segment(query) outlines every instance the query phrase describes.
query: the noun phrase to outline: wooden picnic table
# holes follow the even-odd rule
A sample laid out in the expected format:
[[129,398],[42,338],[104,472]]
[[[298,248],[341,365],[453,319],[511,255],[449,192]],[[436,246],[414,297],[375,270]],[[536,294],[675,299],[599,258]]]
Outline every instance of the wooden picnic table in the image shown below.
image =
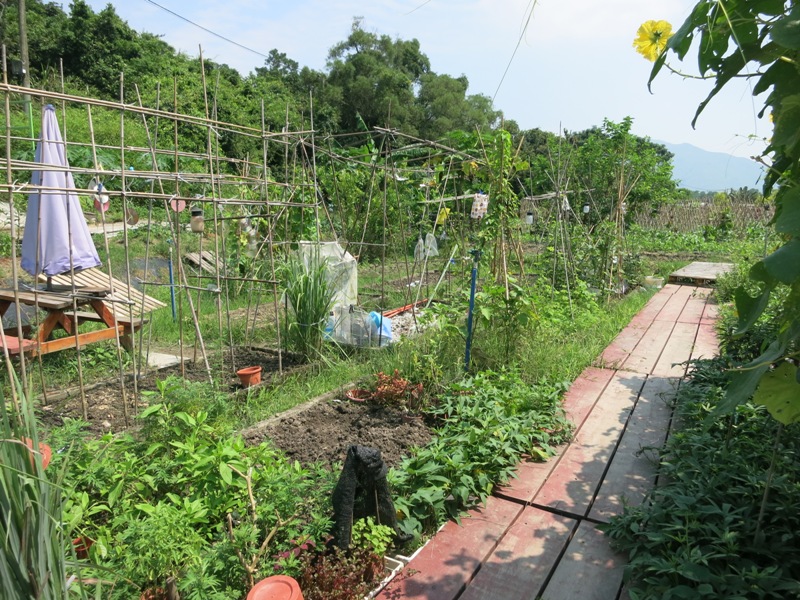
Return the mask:
[[[111,311],[104,300],[109,293],[109,289],[80,287],[76,289],[73,297],[72,289],[39,290],[35,291],[17,291],[6,289],[0,289],[0,319],[17,299],[22,304],[36,307],[46,313],[45,317],[38,322],[38,327],[30,328],[28,338],[19,339],[17,327],[5,329],[5,344],[10,354],[28,353],[34,355],[42,355],[78,346],[82,347],[91,343],[119,338],[123,346],[128,349],[132,348],[132,334],[143,324],[141,319],[121,319]],[[86,321],[100,323],[105,327],[91,331],[81,332],[77,329]],[[52,335],[56,328],[61,328],[67,332],[67,336],[53,339]],[[4,342],[0,337],[0,349]]]

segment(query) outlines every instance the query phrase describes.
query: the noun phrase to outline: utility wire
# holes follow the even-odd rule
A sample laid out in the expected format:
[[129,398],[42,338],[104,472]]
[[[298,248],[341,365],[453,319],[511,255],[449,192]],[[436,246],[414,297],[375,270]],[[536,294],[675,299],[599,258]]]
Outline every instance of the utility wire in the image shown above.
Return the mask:
[[527,10],[528,11],[527,18],[521,32],[517,43],[510,59],[492,98],[492,103],[495,100],[504,81],[526,32],[533,15],[534,9],[537,3],[537,0],[531,0]]
[[216,37],[252,53],[265,58],[269,58],[269,56],[258,51],[243,45],[231,39],[221,35],[203,26],[198,24],[162,5],[152,0],[146,0],[144,1],[159,8],[188,23]]
[[415,12],[426,5],[432,1],[433,0],[427,0],[420,5],[410,11],[403,16],[406,16]]

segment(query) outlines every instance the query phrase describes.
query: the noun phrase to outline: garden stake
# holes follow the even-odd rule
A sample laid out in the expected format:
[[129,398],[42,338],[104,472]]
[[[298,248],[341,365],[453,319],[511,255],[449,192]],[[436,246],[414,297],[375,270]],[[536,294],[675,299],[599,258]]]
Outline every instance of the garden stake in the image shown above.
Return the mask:
[[471,281],[469,307],[467,325],[467,335],[465,357],[465,363],[464,367],[465,371],[469,371],[470,360],[472,339],[472,329],[475,298],[477,280],[478,266],[481,255],[481,250],[474,249],[469,251],[473,258],[473,265],[471,275]]
[[170,291],[171,306],[173,322],[177,321],[176,304],[174,283],[173,260],[172,240],[169,240],[169,251],[168,268]]

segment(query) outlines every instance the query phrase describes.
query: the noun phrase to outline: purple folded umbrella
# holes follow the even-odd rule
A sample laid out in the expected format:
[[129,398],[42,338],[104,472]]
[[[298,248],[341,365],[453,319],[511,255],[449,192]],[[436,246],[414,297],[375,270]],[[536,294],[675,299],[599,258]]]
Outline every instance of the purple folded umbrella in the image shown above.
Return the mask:
[[52,167],[33,171],[30,184],[35,191],[29,194],[25,228],[22,242],[21,267],[35,277],[42,273],[49,277],[69,272],[72,267],[75,271],[99,266],[101,262],[88,229],[75,188],[74,180],[70,171],[54,108],[48,104],[43,111],[41,132],[35,154],[35,162]]

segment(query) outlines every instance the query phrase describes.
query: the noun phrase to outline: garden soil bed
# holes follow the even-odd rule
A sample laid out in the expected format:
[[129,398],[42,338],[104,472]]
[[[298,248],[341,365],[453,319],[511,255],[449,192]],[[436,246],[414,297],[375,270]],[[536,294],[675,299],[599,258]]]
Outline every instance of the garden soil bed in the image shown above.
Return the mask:
[[[111,431],[116,432],[126,429],[133,424],[133,415],[147,405],[147,399],[135,399],[132,375],[125,376],[125,392],[129,411],[129,422],[125,423],[123,396],[118,375],[112,379],[87,385],[85,393],[88,409],[88,430],[98,435]],[[79,387],[68,390],[50,391],[55,400],[50,396],[48,405],[41,408],[41,419],[47,428],[63,425],[65,418],[82,419],[81,397]],[[237,369],[246,366],[262,366],[262,385],[268,385],[279,373],[277,352],[269,349],[250,346],[234,348],[235,365]],[[226,350],[222,356],[209,356],[209,362],[213,376],[222,383],[222,388],[234,393],[243,389],[231,365],[230,350]],[[181,367],[177,366],[150,372],[136,382],[138,391],[157,391],[157,382],[171,375],[181,377]],[[195,362],[185,362],[183,373],[186,380],[193,381],[208,381],[208,376],[202,359]],[[282,365],[285,373],[304,368],[298,356],[288,353],[282,353]],[[189,349],[186,355],[191,358]]]
[[421,419],[406,419],[402,411],[372,403],[358,403],[333,399],[314,402],[303,408],[286,415],[272,419],[266,427],[256,427],[244,433],[248,443],[256,444],[268,438],[291,458],[306,466],[315,463],[322,463],[330,467],[343,463],[349,446],[355,444],[371,447],[380,450],[384,461],[390,466],[398,465],[403,456],[408,455],[411,447],[427,445],[432,436],[430,427]]

